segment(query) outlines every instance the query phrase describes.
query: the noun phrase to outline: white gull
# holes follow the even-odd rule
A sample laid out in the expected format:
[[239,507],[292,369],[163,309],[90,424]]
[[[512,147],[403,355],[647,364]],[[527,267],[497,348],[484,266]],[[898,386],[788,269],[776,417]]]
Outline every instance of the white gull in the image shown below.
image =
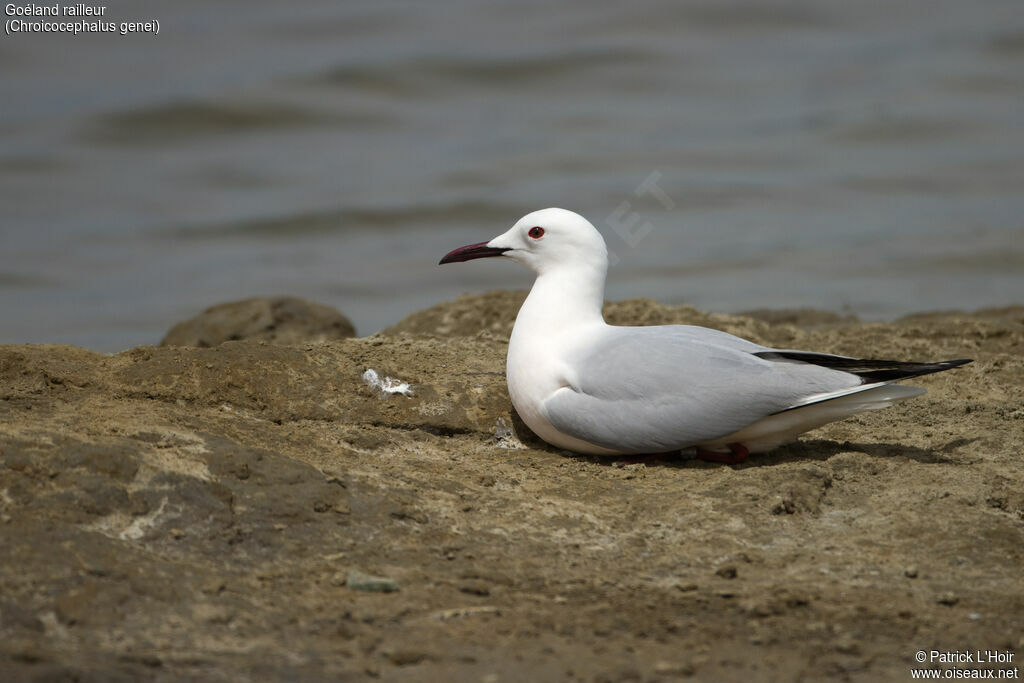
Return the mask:
[[535,270],[537,278],[517,317],[509,344],[506,369],[508,389],[513,405],[525,424],[547,443],[576,452],[607,455],[661,453],[696,447],[698,458],[731,463],[743,461],[750,452],[765,452],[793,440],[801,433],[861,411],[879,409],[925,392],[923,388],[894,384],[897,380],[950,369],[968,363],[967,359],[929,363],[861,359],[803,351],[772,349],[714,329],[685,325],[633,327],[607,325],[601,313],[608,260],[605,242],[599,232],[582,215],[551,207],[528,214],[506,232],[492,240],[455,249],[440,260],[441,264],[502,255]]

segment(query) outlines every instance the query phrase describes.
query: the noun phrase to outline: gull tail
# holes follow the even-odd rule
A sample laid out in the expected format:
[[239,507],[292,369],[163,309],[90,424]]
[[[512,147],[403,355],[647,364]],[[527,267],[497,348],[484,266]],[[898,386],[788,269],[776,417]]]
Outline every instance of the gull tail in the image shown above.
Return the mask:
[[828,402],[828,412],[845,411],[849,414],[888,407],[895,401],[911,398],[927,392],[924,388],[893,384],[900,380],[948,370],[970,363],[973,359],[961,359],[928,363],[854,358],[799,351],[774,351],[753,354],[766,359],[784,362],[808,363],[853,374],[861,379],[862,385],[809,396],[798,403],[780,412],[785,413]]
[[885,383],[874,383],[808,397],[802,402],[785,410],[773,414],[733,434],[700,446],[712,450],[718,450],[730,443],[741,442],[752,453],[766,452],[794,440],[802,433],[860,412],[886,408],[896,401],[907,399],[925,393],[925,388]]
[[869,410],[881,409],[891,406],[893,402],[908,399],[926,393],[926,389],[921,387],[892,384],[885,382],[879,382],[841,390],[810,396],[799,403],[776,414],[799,410],[813,406],[826,404],[829,411],[848,414]]
[[808,396],[795,405],[766,417],[736,433],[699,446],[711,450],[720,450],[731,443],[742,443],[751,453],[768,451],[793,440],[801,433],[860,412],[887,408],[895,402],[918,396],[926,392],[925,388],[892,383],[899,380],[947,370],[969,363],[971,359],[965,359],[928,363],[859,359],[797,351],[770,351],[753,354],[768,360],[796,363],[808,363],[846,372],[860,377],[862,384],[833,391]]

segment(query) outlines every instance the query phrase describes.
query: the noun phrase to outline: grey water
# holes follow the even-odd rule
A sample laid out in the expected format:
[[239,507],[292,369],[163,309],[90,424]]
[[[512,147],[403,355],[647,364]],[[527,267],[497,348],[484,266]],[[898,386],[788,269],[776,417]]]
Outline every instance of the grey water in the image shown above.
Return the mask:
[[437,267],[438,258],[453,247],[492,238],[532,209],[558,205],[585,214],[605,235],[614,256],[607,298],[647,297],[722,312],[807,306],[881,319],[935,309],[973,309],[1024,303],[1024,4],[1020,0],[794,1],[513,2],[454,0],[427,2],[132,1],[106,4],[106,21],[160,20],[159,35],[18,33],[0,39],[0,343],[57,342],[110,351],[156,342],[172,324],[213,304],[249,296],[291,294],[335,305],[366,335],[394,323],[409,313],[466,292],[529,287],[531,276],[513,264],[490,261]]

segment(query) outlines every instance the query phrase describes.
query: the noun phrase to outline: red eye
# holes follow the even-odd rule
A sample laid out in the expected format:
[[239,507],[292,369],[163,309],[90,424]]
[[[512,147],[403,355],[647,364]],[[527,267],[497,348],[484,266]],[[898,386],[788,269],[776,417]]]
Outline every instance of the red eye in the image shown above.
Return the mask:
[[532,238],[537,239],[541,238],[545,232],[543,228],[538,226],[534,226],[528,231],[528,235]]

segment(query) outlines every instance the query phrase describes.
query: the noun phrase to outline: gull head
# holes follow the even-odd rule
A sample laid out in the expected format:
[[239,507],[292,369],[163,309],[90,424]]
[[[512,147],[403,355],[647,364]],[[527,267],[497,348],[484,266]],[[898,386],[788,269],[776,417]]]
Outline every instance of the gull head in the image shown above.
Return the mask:
[[451,251],[441,259],[440,264],[465,261],[480,258],[503,256],[526,266],[540,274],[556,269],[578,266],[603,270],[607,268],[607,250],[603,238],[594,226],[579,214],[559,208],[549,208],[529,213],[514,224],[511,229],[489,241],[468,245]]

